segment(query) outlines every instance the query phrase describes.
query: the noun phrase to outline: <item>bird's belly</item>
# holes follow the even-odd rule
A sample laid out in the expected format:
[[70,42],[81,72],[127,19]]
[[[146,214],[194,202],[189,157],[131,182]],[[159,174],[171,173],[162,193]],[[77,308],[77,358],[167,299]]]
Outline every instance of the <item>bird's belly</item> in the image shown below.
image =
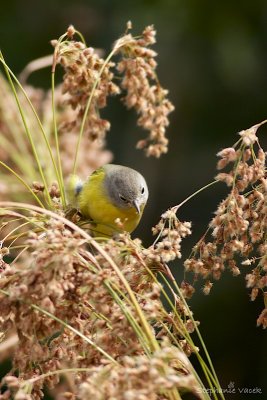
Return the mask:
[[[121,209],[117,208],[111,204],[107,204],[107,202],[99,201],[88,205],[88,213],[96,225],[96,234],[101,233],[109,236],[122,231],[126,231],[130,233],[135,229],[139,222],[141,217],[134,208],[125,209]],[[119,217],[120,223],[115,222]]]

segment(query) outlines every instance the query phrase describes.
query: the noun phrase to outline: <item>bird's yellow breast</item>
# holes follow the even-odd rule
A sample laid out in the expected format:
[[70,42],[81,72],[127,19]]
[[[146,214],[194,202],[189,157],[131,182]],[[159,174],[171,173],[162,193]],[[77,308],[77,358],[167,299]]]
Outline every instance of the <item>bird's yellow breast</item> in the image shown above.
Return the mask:
[[[142,213],[144,207],[143,206],[140,215],[134,207],[124,208],[116,207],[111,201],[105,189],[104,184],[105,172],[103,167],[92,174],[84,185],[82,190],[78,197],[78,202],[81,213],[87,218],[92,219],[96,226],[94,227],[95,236],[99,236],[103,235],[107,236],[111,236],[116,233],[123,231],[127,231],[131,233],[139,223]],[[119,218],[122,224],[122,228],[119,227],[115,220]]]

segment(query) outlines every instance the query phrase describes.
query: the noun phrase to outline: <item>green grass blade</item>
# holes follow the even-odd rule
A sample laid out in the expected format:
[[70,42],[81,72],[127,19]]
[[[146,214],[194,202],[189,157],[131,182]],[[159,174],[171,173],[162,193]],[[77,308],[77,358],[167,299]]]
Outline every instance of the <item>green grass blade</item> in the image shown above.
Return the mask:
[[15,171],[6,164],[4,162],[0,161],[0,165],[1,165],[14,175],[32,195],[37,202],[40,206],[40,207],[45,208],[42,202],[41,201],[31,188],[25,181],[25,180],[18,175]]

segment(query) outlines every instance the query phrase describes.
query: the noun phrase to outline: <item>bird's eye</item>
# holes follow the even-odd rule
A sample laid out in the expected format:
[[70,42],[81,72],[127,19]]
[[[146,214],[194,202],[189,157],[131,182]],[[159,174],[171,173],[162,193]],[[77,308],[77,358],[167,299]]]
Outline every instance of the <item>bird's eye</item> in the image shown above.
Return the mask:
[[142,187],[141,192],[141,194],[144,194],[145,189],[143,188],[145,187]]
[[119,195],[120,199],[125,202],[127,202],[127,199],[121,195]]

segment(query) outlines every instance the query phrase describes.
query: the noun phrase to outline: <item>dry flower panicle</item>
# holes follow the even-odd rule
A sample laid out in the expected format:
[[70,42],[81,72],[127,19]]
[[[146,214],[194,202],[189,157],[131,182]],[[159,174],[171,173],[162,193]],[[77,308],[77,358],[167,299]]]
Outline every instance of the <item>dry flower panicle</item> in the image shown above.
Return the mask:
[[[71,25],[63,39],[51,41],[54,48],[53,71],[58,63],[64,68],[63,83],[54,89],[54,102],[60,142],[60,159],[64,178],[73,172],[73,162],[77,149],[79,150],[79,161],[76,172],[85,178],[94,170],[112,159],[112,155],[105,147],[105,136],[110,127],[110,122],[100,117],[100,112],[107,104],[108,97],[120,94],[121,90],[126,90],[125,104],[129,107],[134,107],[139,115],[138,124],[150,131],[149,138],[138,143],[138,148],[144,148],[147,155],[159,156],[167,151],[168,140],[165,135],[168,124],[168,115],[174,107],[166,97],[167,91],[161,87],[155,72],[156,64],[155,59],[156,53],[148,47],[155,43],[155,29],[151,26],[147,27],[139,38],[135,39],[131,34],[126,34],[117,41],[111,53],[118,61],[104,60],[94,48],[88,47],[81,41],[74,39],[75,29]],[[36,165],[36,161],[18,111],[11,89],[0,74],[1,99],[0,104],[2,146],[0,150],[1,159],[27,182],[40,181],[40,175]],[[47,139],[50,143],[52,154],[56,152],[53,116],[51,105],[51,93],[28,85],[24,88],[28,99],[18,90],[18,99],[26,117],[28,131],[31,135],[41,165],[45,165],[45,175],[50,183],[57,178],[51,162],[46,162],[51,158],[46,146],[42,130],[28,102],[30,100],[38,115]],[[25,191],[21,185],[16,185],[16,178],[4,167],[0,191],[5,196],[6,186],[14,188],[14,196],[18,201],[18,190],[20,190],[25,201]],[[119,71],[121,76],[119,80],[121,87],[113,81],[119,82],[116,75]],[[12,195],[9,189],[9,201]],[[20,140],[16,140],[19,134]]]
[[[11,265],[2,262],[0,295],[1,331],[6,332],[14,329],[18,337],[13,357],[13,368],[20,370],[19,379],[11,376],[3,381],[8,387],[2,398],[10,398],[11,394],[17,399],[27,395],[25,388],[32,384],[31,397],[37,400],[43,396],[43,387],[55,388],[58,384],[61,370],[78,369],[72,379],[72,385],[66,389],[81,399],[86,399],[91,396],[95,398],[125,398],[125,393],[136,398],[162,399],[162,389],[168,390],[185,388],[195,392],[199,387],[185,354],[192,351],[184,339],[184,335],[189,326],[189,320],[185,323],[173,313],[167,314],[160,299],[161,285],[153,280],[146,265],[146,256],[139,239],[133,240],[126,234],[121,234],[116,240],[112,239],[103,244],[101,253],[90,251],[86,240],[76,232],[72,232],[61,220],[43,219],[43,233],[29,232],[26,251]],[[136,333],[132,320],[139,321],[139,315],[131,303],[124,285],[110,264],[109,257],[117,264],[133,290],[140,307],[150,325],[152,336],[161,330],[159,351],[153,352],[149,358],[144,346]],[[95,346],[87,344],[74,330],[89,338]],[[99,347],[117,362],[111,362],[99,351]],[[165,327],[166,323],[172,333],[170,337]],[[67,326],[62,326],[59,321],[67,321]],[[172,365],[180,365],[178,372]],[[176,342],[180,344],[182,350],[178,350]],[[3,246],[2,255],[7,254]],[[100,380],[102,385],[95,385]]]
[[[14,211],[14,204],[1,209],[1,233],[5,239],[0,244],[0,332],[1,348],[6,350],[12,348],[12,369],[1,382],[2,392],[0,399],[37,400],[43,397],[45,387],[61,399],[111,399],[160,400],[175,398],[185,391],[189,391],[202,398],[201,385],[187,357],[199,351],[190,336],[198,324],[185,300],[193,295],[195,288],[185,278],[178,288],[167,263],[181,258],[181,244],[183,239],[191,234],[191,222],[180,222],[176,214],[178,207],[174,207],[165,212],[152,231],[156,238],[151,246],[145,249],[139,239],[133,239],[125,233],[98,243],[79,227],[64,218],[61,188],[50,165],[44,170],[48,180],[48,194],[54,214],[24,208]],[[167,151],[168,141],[165,135],[173,105],[167,98],[167,91],[160,86],[156,73],[156,53],[149,47],[155,43],[156,32],[153,26],[146,27],[139,38],[127,32],[115,44],[107,59],[103,59],[99,52],[74,38],[77,32],[72,25],[58,41],[52,41],[54,48],[53,73],[58,63],[64,68],[63,84],[55,89],[53,96],[57,117],[61,164],[64,178],[72,171],[72,161],[78,148],[80,161],[76,171],[83,176],[110,160],[112,155],[105,147],[105,138],[111,123],[101,118],[100,111],[107,105],[108,97],[123,92],[123,101],[128,108],[134,108],[138,115],[138,125],[149,131],[148,138],[138,142],[137,147],[144,149],[146,154],[158,157]],[[192,255],[184,263],[186,271],[193,272],[195,281],[199,276],[205,280],[203,292],[209,294],[215,280],[228,268],[235,277],[245,268],[247,286],[251,291],[252,301],[262,292],[266,302],[267,264],[266,249],[267,183],[265,153],[261,147],[257,135],[259,124],[240,132],[240,140],[234,145],[219,152],[217,180],[225,182],[231,191],[218,207],[206,233],[193,249]],[[36,168],[30,168],[35,162],[28,141],[14,142],[14,137],[25,129],[17,116],[10,89],[0,76],[0,86],[4,88],[8,113],[3,112],[5,103],[0,102],[2,135],[6,145],[0,152],[1,158],[24,178],[33,194],[42,197],[46,189]],[[38,113],[47,136],[50,140],[52,155],[56,150],[50,93],[28,87],[27,92]],[[46,165],[47,152],[39,139],[40,128],[34,119],[29,118],[29,127],[33,134],[41,165]],[[8,173],[0,186],[0,193],[8,199],[20,199],[15,189],[11,194]],[[162,300],[166,294],[164,285],[156,278],[161,273],[173,297],[166,297],[171,310],[166,310]],[[258,318],[257,325],[267,326],[266,307]],[[21,153],[30,155],[29,164],[19,157]],[[28,111],[29,107],[20,93],[22,106]],[[120,74],[120,85],[114,82],[116,74]],[[8,263],[6,256],[15,258]],[[130,21],[126,29],[132,29]]]
[[[166,97],[169,92],[161,87],[155,71],[157,65],[155,58],[157,54],[148,47],[155,43],[156,32],[152,26],[147,26],[139,38],[134,38],[130,33],[126,34],[116,41],[113,48],[114,55],[122,57],[116,63],[102,59],[94,49],[74,40],[62,41],[53,41],[56,62],[61,64],[65,71],[63,82],[63,91],[66,95],[65,102],[75,110],[75,117],[61,126],[64,131],[70,130],[80,125],[84,119],[86,109],[87,112],[84,129],[84,134],[92,140],[103,140],[110,127],[110,123],[100,118],[100,110],[105,107],[109,96],[120,94],[122,88],[127,92],[124,101],[128,108],[135,108],[139,116],[138,121],[139,125],[150,132],[148,139],[139,141],[136,147],[145,149],[148,156],[152,155],[158,157],[163,153],[167,152],[168,141],[165,135],[166,128],[169,124],[168,115],[174,108],[171,102]],[[122,77],[120,84],[121,88],[114,81],[114,74],[111,70],[115,67]]]
[[114,48],[122,54],[122,59],[117,66],[119,73],[123,75],[121,86],[127,93],[123,100],[128,108],[134,108],[139,116],[137,124],[150,132],[147,139],[141,140],[137,143],[137,148],[145,149],[147,156],[151,156],[160,157],[161,153],[166,153],[168,148],[168,140],[165,135],[166,128],[169,124],[168,116],[174,109],[173,105],[166,97],[169,92],[160,86],[155,70],[157,65],[155,58],[157,53],[147,47],[153,45],[156,41],[156,32],[153,26],[147,26],[143,32],[141,37],[136,39],[130,34],[123,37],[115,43]]
[[[22,207],[24,211],[5,208],[1,209],[1,225],[4,241],[1,245],[0,258],[0,327],[2,348],[9,349],[11,345],[12,369],[3,380],[1,399],[29,400],[42,398],[45,387],[58,394],[61,399],[116,398],[164,400],[181,390],[196,391],[200,387],[187,356],[196,349],[188,343],[187,330],[193,331],[191,319],[180,298],[176,296],[172,312],[167,312],[163,306],[161,297],[162,287],[151,270],[152,252],[159,257],[162,245],[158,242],[147,254],[139,239],[133,240],[126,233],[93,247],[90,235],[85,237],[77,227],[64,218],[61,188],[51,157],[56,154],[64,178],[73,171],[73,161],[78,151],[80,161],[75,171],[83,177],[112,159],[112,154],[105,149],[105,137],[111,123],[101,118],[100,112],[106,105],[109,96],[119,94],[122,88],[127,92],[125,99],[126,107],[134,107],[139,115],[138,124],[151,132],[147,141],[139,142],[138,147],[146,149],[146,154],[158,157],[167,151],[168,141],[165,136],[169,113],[173,110],[172,104],[166,99],[167,91],[162,88],[155,73],[155,52],[147,47],[155,43],[155,29],[148,26],[138,39],[127,33],[116,42],[111,54],[120,59],[116,64],[109,58],[104,60],[95,49],[74,38],[77,30],[71,25],[59,41],[51,41],[54,48],[52,73],[58,63],[64,68],[63,82],[50,93],[28,86],[26,90],[28,99],[19,91],[19,102],[27,118],[27,127],[22,124],[10,88],[0,76],[0,83],[7,98],[0,103],[2,136],[6,146],[0,154],[6,165],[6,172],[0,191],[7,194],[6,200],[20,200],[17,189],[11,192],[10,178],[19,177],[36,198],[48,200],[55,214],[50,218],[47,214]],[[180,241],[191,228],[174,220],[174,227],[169,236],[163,232],[165,253],[159,260],[164,264],[170,259],[180,256]],[[121,75],[121,88],[113,82],[117,72]],[[5,262],[10,246],[13,262]],[[32,105],[41,120],[32,114]],[[29,142],[25,130],[32,135]],[[10,165],[16,174],[10,174]],[[164,222],[173,217],[165,216]],[[21,199],[25,202],[25,190]],[[21,141],[13,140],[19,135]],[[43,167],[44,177],[40,176]],[[33,168],[38,163],[39,169]],[[60,382],[62,374],[65,379]]]
[[[207,281],[203,289],[205,295],[209,293],[212,286],[211,279],[218,280],[225,269],[229,269],[234,276],[238,276],[245,267],[252,266],[251,271],[246,273],[246,286],[251,289],[251,300],[254,300],[261,293],[265,296],[267,281],[267,259],[266,255],[267,245],[266,239],[267,225],[267,187],[266,164],[266,154],[260,145],[257,133],[258,128],[263,124],[261,123],[239,133],[241,137],[235,146],[224,149],[218,153],[219,160],[217,168],[221,170],[228,167],[228,172],[221,172],[217,175],[216,179],[225,183],[230,189],[229,195],[220,203],[210,224],[211,240],[207,241],[207,232],[193,249],[193,255],[184,262],[185,269],[194,273],[196,278],[200,276]],[[256,323],[266,329],[266,307]]]

